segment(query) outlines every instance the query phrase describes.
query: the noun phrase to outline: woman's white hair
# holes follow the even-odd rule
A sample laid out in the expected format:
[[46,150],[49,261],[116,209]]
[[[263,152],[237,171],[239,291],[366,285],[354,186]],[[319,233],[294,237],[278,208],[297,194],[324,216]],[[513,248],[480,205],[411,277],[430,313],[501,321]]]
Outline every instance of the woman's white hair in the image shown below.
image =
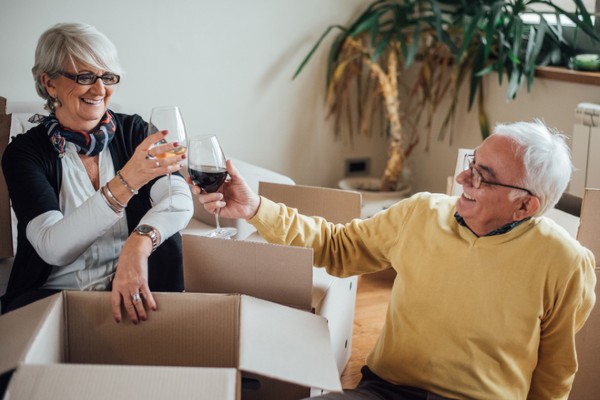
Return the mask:
[[47,92],[41,79],[41,74],[46,73],[51,77],[56,77],[65,67],[67,61],[72,63],[79,62],[92,68],[118,74],[123,72],[119,62],[117,49],[113,43],[93,26],[81,23],[59,23],[50,28],[41,35],[38,41],[35,53],[35,61],[32,70],[37,92],[46,102],[46,108],[52,109],[54,100]]
[[521,185],[527,188],[540,199],[540,208],[535,215],[542,215],[549,209],[555,206],[566,189],[573,169],[569,147],[566,142],[566,136],[554,129],[548,128],[541,120],[537,119],[531,122],[518,122],[510,124],[498,124],[494,129],[494,134],[510,138],[517,144],[517,151],[524,161],[525,177]]

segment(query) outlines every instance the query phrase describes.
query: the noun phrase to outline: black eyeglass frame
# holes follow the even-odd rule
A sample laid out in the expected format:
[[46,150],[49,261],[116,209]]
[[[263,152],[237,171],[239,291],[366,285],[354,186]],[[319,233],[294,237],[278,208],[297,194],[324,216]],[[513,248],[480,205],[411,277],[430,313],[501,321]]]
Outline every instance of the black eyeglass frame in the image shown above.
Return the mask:
[[465,170],[469,169],[471,176],[471,180],[474,184],[476,181],[474,178],[474,170],[479,177],[477,185],[473,184],[474,189],[479,189],[482,184],[497,186],[520,190],[527,192],[530,196],[536,196],[530,190],[522,187],[496,182],[488,181],[484,179],[482,174],[476,166],[474,160],[474,154],[466,154],[464,158],[464,162]]
[[[59,74],[65,77],[74,81],[78,84],[82,85],[86,85],[86,86],[95,84],[98,79],[100,79],[104,85],[108,86],[120,83],[120,76],[116,74],[112,73],[106,73],[100,76],[90,73],[84,73],[75,75],[68,73],[64,71],[59,71]],[[106,82],[105,79],[109,79],[109,77],[116,77],[116,82]],[[81,82],[81,79],[92,79],[92,81],[88,83]]]

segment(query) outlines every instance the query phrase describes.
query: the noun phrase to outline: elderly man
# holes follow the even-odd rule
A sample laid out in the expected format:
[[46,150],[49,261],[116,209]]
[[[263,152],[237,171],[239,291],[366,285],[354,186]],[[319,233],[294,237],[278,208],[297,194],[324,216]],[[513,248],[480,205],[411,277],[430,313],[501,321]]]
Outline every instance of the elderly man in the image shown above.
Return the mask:
[[419,193],[366,220],[355,220],[345,225],[334,225],[321,218],[301,215],[296,210],[260,197],[252,192],[230,163],[228,167],[232,179],[222,189],[222,193],[200,194],[200,187],[192,188],[209,212],[221,207],[221,216],[248,219],[269,242],[314,248],[315,265],[325,266],[328,272],[337,276],[371,273],[391,267],[397,272],[384,327],[362,370],[363,378],[356,389],[321,397],[327,399],[567,399],[577,367],[575,334],[582,327],[594,304],[595,262],[592,253],[551,220],[542,216],[545,211],[554,206],[567,186],[572,168],[568,149],[562,136],[550,131],[539,121],[496,126],[494,133],[478,147],[457,179],[465,192],[458,198],[439,194]]

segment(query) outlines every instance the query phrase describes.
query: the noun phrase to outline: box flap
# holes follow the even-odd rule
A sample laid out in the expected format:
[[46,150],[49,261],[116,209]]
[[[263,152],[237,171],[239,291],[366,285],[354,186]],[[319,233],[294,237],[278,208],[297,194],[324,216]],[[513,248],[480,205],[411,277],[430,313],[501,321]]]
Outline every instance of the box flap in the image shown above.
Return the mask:
[[240,325],[240,358],[239,365],[241,370],[300,385],[331,391],[341,391],[341,385],[325,318],[309,313],[247,296],[241,296]]
[[361,216],[361,193],[337,189],[307,186],[279,184],[266,182],[259,182],[259,194],[273,201],[283,203],[290,207],[296,208],[300,213],[311,216],[320,216],[334,223],[345,223]]
[[44,325],[46,318],[55,307],[59,307],[62,303],[62,294],[57,294],[0,316],[0,335],[2,346],[0,346],[0,374],[5,373],[14,369],[25,359],[28,351],[35,339],[39,331]]
[[239,399],[239,372],[232,368],[149,367],[61,364],[59,365],[24,365],[19,368],[12,378],[7,391],[7,398],[13,399],[42,400],[50,399],[73,400],[87,399],[91,400],[174,399],[235,400]]
[[183,234],[183,255],[185,292],[226,293],[240,293],[307,310],[311,309],[313,261],[313,249],[227,239],[219,239]]
[[237,343],[239,335],[239,297],[219,295],[191,293],[152,293],[158,305],[158,310],[148,312],[148,321],[134,326],[126,316],[119,325],[113,319],[111,309],[111,292],[68,292],[67,300],[68,318],[69,355],[68,359],[70,363],[93,364],[122,364],[178,366],[225,367],[237,367],[238,357]]
[[584,246],[592,251],[595,257],[597,268],[600,264],[600,240],[597,239],[600,235],[600,189],[589,189],[585,189],[583,198],[580,219],[580,223],[577,235],[578,241]]

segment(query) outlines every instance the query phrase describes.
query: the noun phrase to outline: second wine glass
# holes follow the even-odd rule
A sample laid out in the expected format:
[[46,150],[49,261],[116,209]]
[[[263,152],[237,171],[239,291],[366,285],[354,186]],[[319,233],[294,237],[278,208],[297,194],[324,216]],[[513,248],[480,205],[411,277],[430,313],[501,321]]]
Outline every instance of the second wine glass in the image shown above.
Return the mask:
[[[208,193],[212,193],[217,191],[225,181],[227,177],[226,159],[217,137],[213,135],[192,139],[189,142],[188,155],[188,169],[189,175],[193,183],[197,185],[204,191]],[[207,236],[212,237],[225,238],[229,238],[233,236],[237,233],[237,229],[229,227],[221,227],[219,220],[219,208],[215,212],[216,229],[209,232]]]
[[[158,131],[164,130],[168,131],[166,137],[155,145],[156,146],[168,143],[176,143],[179,145],[171,151],[159,154],[155,157],[158,159],[163,159],[168,157],[180,155],[186,152],[187,139],[186,130],[180,110],[177,106],[165,106],[163,107],[156,107],[152,109],[148,127],[148,135],[152,134]],[[165,212],[186,211],[175,207],[172,203],[171,172],[168,175],[168,186],[169,204],[167,208],[159,211]]]

